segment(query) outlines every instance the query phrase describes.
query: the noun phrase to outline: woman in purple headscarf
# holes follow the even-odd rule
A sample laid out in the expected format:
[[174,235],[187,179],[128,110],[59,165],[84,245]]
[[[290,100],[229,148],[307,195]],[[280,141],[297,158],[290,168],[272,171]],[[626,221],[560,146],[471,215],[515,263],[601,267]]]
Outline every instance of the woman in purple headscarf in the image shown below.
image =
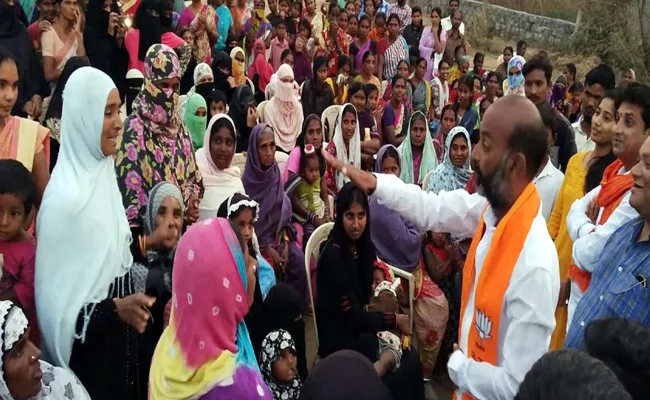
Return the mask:
[[[415,278],[414,328],[420,344],[418,348],[423,372],[425,378],[431,378],[433,373],[448,321],[449,309],[447,299],[442,291],[435,282],[441,275],[437,269],[428,271],[422,261],[422,244],[423,236],[418,229],[403,219],[397,212],[379,204],[376,199],[371,199],[369,207],[369,213],[371,220],[371,240],[376,249],[377,255],[381,260],[395,267],[411,272]],[[375,165],[375,172],[395,175],[399,177],[401,170],[399,153],[393,145],[384,145],[378,152]]]
[[242,180],[246,193],[259,204],[260,218],[254,223],[261,251],[265,259],[272,265],[279,280],[284,281],[294,287],[300,295],[304,310],[307,311],[307,280],[304,265],[304,254],[296,242],[297,235],[291,223],[292,209],[290,200],[285,193],[280,171],[275,158],[275,144],[273,128],[265,124],[258,124],[253,128],[249,141],[247,157]]

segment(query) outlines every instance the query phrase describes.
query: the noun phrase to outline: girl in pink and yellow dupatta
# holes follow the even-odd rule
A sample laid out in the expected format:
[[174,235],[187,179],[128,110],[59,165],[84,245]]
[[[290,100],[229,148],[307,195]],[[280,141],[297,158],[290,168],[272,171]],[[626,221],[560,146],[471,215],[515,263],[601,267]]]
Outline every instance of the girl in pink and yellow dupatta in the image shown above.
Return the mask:
[[182,237],[178,245],[174,262],[172,307],[170,324],[162,334],[153,357],[149,379],[149,399],[154,400],[198,399],[205,400],[230,399],[249,400],[273,400],[272,396],[261,375],[244,320],[253,297],[250,288],[255,286],[253,270],[245,243],[225,218],[207,220],[190,227]]

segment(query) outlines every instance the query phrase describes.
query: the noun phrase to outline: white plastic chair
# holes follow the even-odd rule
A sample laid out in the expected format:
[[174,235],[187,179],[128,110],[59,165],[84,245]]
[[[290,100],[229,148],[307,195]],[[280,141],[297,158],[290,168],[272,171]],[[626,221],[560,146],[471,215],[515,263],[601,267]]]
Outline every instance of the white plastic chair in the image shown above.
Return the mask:
[[241,175],[240,176],[244,175],[243,174],[246,161],[246,154],[244,153],[236,153],[233,158],[232,163],[233,166],[238,167]]
[[247,83],[250,87],[252,90],[254,94],[256,90],[255,87],[255,86],[251,79],[250,79],[247,77],[246,76]]
[[408,282],[409,309],[409,321],[411,332],[413,332],[414,326],[414,306],[415,284],[414,275],[410,273],[395,267],[389,264],[382,260],[379,260],[384,262],[389,268],[394,275],[402,279],[406,279]]
[[316,360],[319,346],[319,342],[317,320],[312,286],[311,285],[311,258],[313,257],[317,264],[319,258],[321,245],[325,242],[334,226],[334,222],[329,222],[318,227],[311,235],[305,247],[305,267],[307,279],[307,283],[309,294],[309,298],[313,314],[314,329],[316,341],[316,348],[314,356],[314,365]]
[[257,111],[260,123],[264,123],[264,110],[268,102],[269,101],[265,100],[260,103],[259,103],[257,107]]
[[425,176],[422,183],[422,189],[426,191],[428,187],[429,183],[430,180],[434,171],[435,170],[430,170]]
[[326,142],[331,141],[334,133],[335,123],[339,113],[341,105],[333,105],[326,108],[323,112],[321,117],[321,121],[323,125],[324,132],[326,132],[324,138]]
[[276,151],[275,155],[275,159],[281,172],[285,171],[284,170],[289,157],[287,154],[282,152]]

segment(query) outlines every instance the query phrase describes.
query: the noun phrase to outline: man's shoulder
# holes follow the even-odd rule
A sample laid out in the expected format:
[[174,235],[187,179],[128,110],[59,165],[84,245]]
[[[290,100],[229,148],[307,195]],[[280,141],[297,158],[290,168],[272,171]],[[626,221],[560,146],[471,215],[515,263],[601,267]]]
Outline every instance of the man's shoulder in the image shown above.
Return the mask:
[[556,247],[548,232],[546,221],[540,212],[534,219],[527,236],[520,256],[519,262],[521,262],[523,268],[529,271],[532,268],[557,273],[559,264]]

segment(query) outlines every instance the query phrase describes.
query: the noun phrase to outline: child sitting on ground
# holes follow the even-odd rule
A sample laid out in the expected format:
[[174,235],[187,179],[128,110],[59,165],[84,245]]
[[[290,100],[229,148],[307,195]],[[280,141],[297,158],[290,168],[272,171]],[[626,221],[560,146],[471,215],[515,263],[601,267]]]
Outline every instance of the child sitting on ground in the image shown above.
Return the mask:
[[10,300],[19,305],[25,312],[31,326],[31,340],[38,345],[40,336],[37,327],[34,293],[34,283],[36,243],[33,237],[27,233],[25,227],[29,225],[36,200],[36,185],[30,172],[18,161],[11,159],[2,159],[0,163],[0,222],[0,253],[3,259],[3,265],[2,276],[0,280],[0,300]]
[[296,400],[300,397],[301,382],[297,372],[297,353],[295,343],[291,336],[286,330],[279,329],[271,332],[263,339],[259,358],[260,370],[265,381],[272,393],[274,400]]
[[[315,147],[311,144],[306,144],[301,155],[299,167],[299,173],[291,177],[285,186],[287,189],[287,194],[291,200],[294,212],[293,217],[302,225],[303,233],[303,244],[306,244],[313,231],[319,226],[330,221],[329,209],[323,199],[327,199],[327,188],[321,185],[320,164],[320,159],[316,153]],[[297,209],[303,209],[307,213],[296,212]]]

